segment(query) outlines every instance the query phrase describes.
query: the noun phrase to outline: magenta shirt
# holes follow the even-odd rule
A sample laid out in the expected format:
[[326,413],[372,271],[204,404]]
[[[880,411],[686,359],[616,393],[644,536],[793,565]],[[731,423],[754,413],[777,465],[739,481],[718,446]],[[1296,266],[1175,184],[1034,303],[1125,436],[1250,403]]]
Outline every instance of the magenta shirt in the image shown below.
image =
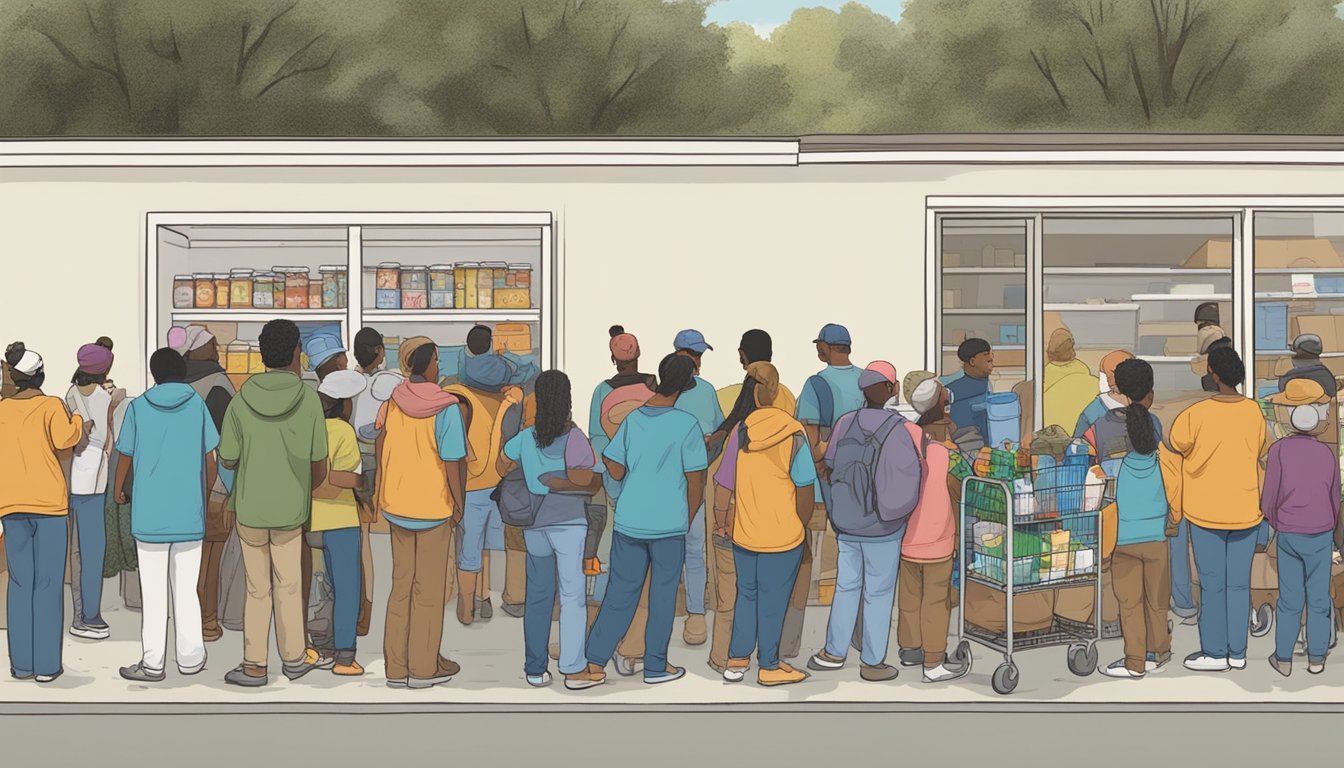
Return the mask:
[[1261,505],[1261,511],[1274,529],[1280,533],[1303,534],[1317,534],[1333,531],[1340,506],[1341,488],[1338,461],[1332,448],[1311,436],[1293,435],[1274,442],[1269,451]]

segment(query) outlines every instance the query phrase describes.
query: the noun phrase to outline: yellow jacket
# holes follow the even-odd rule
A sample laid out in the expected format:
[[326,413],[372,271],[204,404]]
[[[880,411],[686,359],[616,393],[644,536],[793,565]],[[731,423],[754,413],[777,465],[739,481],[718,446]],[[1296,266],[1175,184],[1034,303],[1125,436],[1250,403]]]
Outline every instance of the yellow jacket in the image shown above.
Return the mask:
[[1042,379],[1043,391],[1043,418],[1044,426],[1058,425],[1067,432],[1072,433],[1083,410],[1097,397],[1098,379],[1083,362],[1076,359],[1063,364],[1049,363],[1045,365]]

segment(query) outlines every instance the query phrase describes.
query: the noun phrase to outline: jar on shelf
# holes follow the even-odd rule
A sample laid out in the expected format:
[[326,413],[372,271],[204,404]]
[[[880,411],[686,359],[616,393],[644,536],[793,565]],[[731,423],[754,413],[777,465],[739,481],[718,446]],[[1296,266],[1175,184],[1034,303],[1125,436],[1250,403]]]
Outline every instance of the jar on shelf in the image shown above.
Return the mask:
[[523,307],[532,307],[532,295],[533,269],[532,265],[524,263],[519,263],[510,265],[510,272],[513,276],[513,284],[521,293],[525,298]]
[[308,287],[308,299],[307,304],[309,309],[319,309],[323,308],[324,298],[324,289],[323,282],[320,275],[318,279],[310,279]]
[[450,309],[454,307],[455,289],[453,265],[432,265],[429,269],[429,309]]
[[195,288],[192,275],[175,275],[173,283],[173,309],[192,309],[195,305]]
[[253,270],[247,269],[233,269],[230,274],[230,297],[229,306],[234,309],[248,309],[253,307],[253,298],[254,276]]
[[285,267],[283,271],[285,279],[285,309],[289,310],[298,309],[307,309],[309,301],[309,270],[305,267]]
[[214,275],[215,297],[215,307],[219,309],[228,309],[231,305],[230,294],[231,276],[229,273],[217,273]]
[[339,309],[341,304],[340,299],[340,293],[341,289],[339,273],[343,268],[334,265],[320,266],[319,271],[321,278],[321,299],[320,306],[324,309]]
[[493,263],[486,262],[481,264],[477,271],[476,292],[476,307],[480,309],[490,309],[494,307],[493,296],[495,285]]
[[485,262],[482,267],[488,266],[491,269],[493,282],[493,287],[497,289],[508,287],[508,265],[504,262]]
[[193,278],[195,294],[194,301],[195,309],[210,309],[215,307],[215,291],[212,273],[196,273]]
[[401,290],[400,305],[402,309],[425,309],[428,305],[428,297],[429,275],[427,267],[407,265],[401,269]]
[[284,272],[284,267],[277,266],[272,269],[273,281],[273,297],[272,306],[276,309],[284,309],[286,304],[285,298],[286,294],[286,276]]
[[401,305],[400,291],[401,279],[401,267],[399,263],[391,262],[379,263],[375,271],[375,308],[380,309],[399,309]]
[[246,341],[235,341],[228,344],[226,348],[226,357],[225,364],[226,372],[230,374],[249,374],[250,362],[250,344]]
[[340,266],[337,273],[338,281],[338,307],[343,309],[348,307],[348,268],[344,266]]
[[274,290],[275,276],[265,272],[255,273],[253,278],[252,305],[254,309],[272,309],[274,305]]
[[469,309],[477,307],[477,297],[476,288],[477,276],[479,269],[479,264],[474,262],[462,262],[455,265],[453,278],[454,282],[454,307],[460,309]]

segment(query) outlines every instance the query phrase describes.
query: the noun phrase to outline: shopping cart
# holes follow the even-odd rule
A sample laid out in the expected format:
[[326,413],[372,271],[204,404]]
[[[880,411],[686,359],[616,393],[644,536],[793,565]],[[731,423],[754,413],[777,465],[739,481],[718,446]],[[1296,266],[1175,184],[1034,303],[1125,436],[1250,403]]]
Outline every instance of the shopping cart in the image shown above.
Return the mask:
[[[1061,482],[1065,471],[1037,473],[1035,487],[1021,479],[1016,481],[970,476],[963,480],[960,520],[961,542],[958,571],[960,586],[959,636],[970,638],[1004,655],[1004,661],[994,672],[990,681],[996,693],[1007,695],[1016,688],[1020,676],[1012,655],[1019,650],[1065,645],[1068,670],[1079,676],[1091,675],[1097,668],[1097,642],[1101,636],[1100,510],[1104,496],[1089,498],[1083,477],[1076,482]],[[1091,624],[1057,615],[1054,610],[1054,589],[1090,586],[1095,591]],[[968,590],[1002,602],[1003,621],[970,603]],[[1019,602],[1031,601],[1034,606],[1049,605],[1049,614],[1024,618],[1024,630],[1016,629]]]

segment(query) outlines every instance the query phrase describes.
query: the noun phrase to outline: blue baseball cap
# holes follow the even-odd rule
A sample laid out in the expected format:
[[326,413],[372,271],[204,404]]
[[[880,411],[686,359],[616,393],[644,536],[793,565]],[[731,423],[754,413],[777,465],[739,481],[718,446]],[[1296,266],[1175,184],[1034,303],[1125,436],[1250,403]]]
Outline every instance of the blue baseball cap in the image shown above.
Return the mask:
[[319,333],[310,337],[304,344],[304,353],[308,356],[310,369],[315,370],[336,355],[347,351],[338,337],[329,334]]
[[849,331],[844,326],[837,324],[827,323],[820,331],[813,343],[824,343],[830,345],[850,346],[852,344]]
[[688,350],[697,354],[702,354],[707,350],[713,350],[713,347],[707,343],[702,333],[697,330],[691,329],[679,331],[676,336],[674,342],[674,350]]

